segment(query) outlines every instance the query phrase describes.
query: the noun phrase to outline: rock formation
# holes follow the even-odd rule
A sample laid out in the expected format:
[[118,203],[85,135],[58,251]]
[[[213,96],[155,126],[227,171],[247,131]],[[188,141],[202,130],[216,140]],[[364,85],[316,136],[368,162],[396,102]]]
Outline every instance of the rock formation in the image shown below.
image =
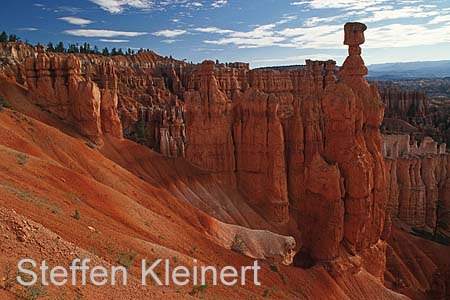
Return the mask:
[[99,142],[102,134],[102,128],[108,133],[112,134],[120,138],[122,137],[122,130],[117,108],[117,96],[114,90],[100,90],[97,84],[92,81],[89,76],[81,77],[81,61],[73,55],[65,57],[50,57],[46,54],[44,46],[39,46],[37,56],[33,57],[27,58],[25,62],[27,81],[26,81],[35,103],[39,106],[65,120],[73,125],[84,135],[95,142]]
[[428,99],[425,97],[425,93],[423,91],[407,90],[402,90],[396,87],[392,87],[390,88],[381,88],[380,91],[381,98],[386,106],[386,110],[385,117],[390,118],[397,118],[411,121],[412,123],[416,123],[423,122],[427,114],[428,102],[427,104]]
[[368,73],[361,56],[360,44],[364,42],[365,24],[354,23],[346,25],[346,42],[349,46],[349,56],[336,79],[335,62],[307,61],[306,68],[286,71],[262,70],[247,70],[244,66],[237,70],[225,70],[211,62],[204,62],[191,74],[185,99],[186,106],[187,158],[196,165],[221,174],[230,182],[235,182],[239,190],[274,223],[287,223],[290,217],[297,221],[303,236],[303,248],[316,260],[336,258],[342,241],[351,252],[357,253],[378,243],[382,232],[385,218],[386,195],[383,157],[381,153],[381,135],[379,129],[383,116],[383,107],[375,87],[368,84],[363,76]]
[[439,146],[430,138],[425,138],[418,148],[417,142],[411,144],[409,135],[385,135],[383,152],[386,159],[386,173],[388,177],[388,211],[393,217],[397,217],[409,225],[420,228],[427,226],[433,230],[436,224],[438,201],[444,210],[450,210],[449,196],[450,184],[450,155],[446,152],[445,143]]
[[330,260],[338,257],[342,244],[351,253],[378,260],[369,270],[378,278],[383,272],[384,243],[381,239],[384,227],[386,204],[386,181],[380,129],[384,110],[377,88],[366,81],[367,69],[362,58],[360,45],[364,43],[365,24],[349,23],[345,25],[345,44],[349,46],[349,55],[339,72],[334,61],[307,61],[305,67],[286,70],[259,69],[250,71],[247,63],[218,64],[208,61],[195,65],[160,57],[150,51],[133,56],[108,58],[91,55],[46,54],[41,46],[35,56],[26,58],[26,84],[35,103],[73,125],[85,136],[100,143],[104,134],[133,139],[167,156],[184,157],[193,164],[217,175],[223,183],[235,188],[271,223],[282,231],[286,231],[294,225],[296,232],[302,232],[301,249],[314,260]]
[[432,138],[440,143],[449,143],[450,139],[450,128],[447,121],[450,110],[449,101],[445,98],[438,98],[434,99],[427,96],[423,90],[402,89],[383,82],[378,82],[381,97],[386,106],[385,118],[382,127],[383,133],[390,134],[397,134],[408,133],[415,139],[421,141],[427,136],[431,136]]

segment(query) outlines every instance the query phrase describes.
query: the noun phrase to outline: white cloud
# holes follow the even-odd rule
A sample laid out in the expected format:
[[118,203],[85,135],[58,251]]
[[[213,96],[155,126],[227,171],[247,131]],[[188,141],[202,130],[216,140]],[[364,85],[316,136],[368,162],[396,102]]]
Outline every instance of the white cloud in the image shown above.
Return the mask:
[[235,31],[226,29],[222,29],[215,27],[201,27],[199,28],[194,28],[194,31],[196,31],[204,33],[224,34],[227,34],[232,33]]
[[366,35],[366,48],[381,48],[404,47],[408,47],[426,45],[432,45],[446,42],[450,42],[450,24],[447,24],[438,28],[432,28],[422,25],[393,24],[377,27],[368,29]]
[[440,15],[438,16],[437,16],[430,21],[429,20],[428,24],[432,25],[441,23],[450,22],[450,15]]
[[291,5],[298,6],[302,5],[309,4],[309,1],[296,1],[298,2],[293,2],[289,4]]
[[389,2],[389,0],[310,0],[308,1],[294,2],[290,5],[302,5],[306,4],[310,7],[314,9],[322,9],[339,8],[355,10],[368,8],[369,7]]
[[92,2],[98,5],[103,9],[109,12],[114,14],[121,13],[128,7],[133,8],[144,9],[148,9],[152,7],[153,6],[153,2],[149,0],[89,0]]
[[[216,40],[205,40],[204,42],[209,44],[224,45],[234,44],[240,48],[253,48],[273,46],[279,45],[287,39],[281,36],[276,36],[274,29],[278,25],[275,23],[271,24],[261,25],[257,27],[250,31],[243,32],[230,30],[213,28],[211,28],[215,30],[215,33],[221,33],[226,35],[226,37]],[[210,27],[210,32],[213,32]]]
[[371,17],[363,19],[363,21],[368,22],[376,22],[380,21],[397,19],[408,18],[412,19],[415,18],[424,18],[438,15],[439,12],[431,10],[426,6],[418,6],[414,7],[408,6],[409,7],[393,8],[388,9],[385,7],[384,9],[380,10],[373,11],[373,15]]
[[174,39],[167,39],[160,41],[167,44],[172,44],[180,41],[182,40]]
[[215,1],[210,5],[215,8],[219,8],[225,6],[228,2],[228,0],[217,0]]
[[280,32],[281,35],[289,37],[300,36],[302,36],[314,38],[331,34],[338,32],[340,32],[342,36],[343,35],[343,31],[344,29],[342,25],[320,25],[320,26],[305,28],[306,27],[291,28],[287,28],[281,31]]
[[62,17],[58,19],[69,23],[75,25],[88,25],[92,23],[93,23],[93,21],[86,19],[75,17]]
[[340,19],[346,17],[344,16],[335,16],[331,17],[312,17],[308,19],[304,22],[304,25],[308,27],[316,26],[317,24],[321,24],[326,23],[333,22]]
[[115,43],[124,43],[129,42],[129,40],[121,39],[99,39],[100,42]]
[[31,31],[36,31],[39,29],[32,27],[27,27],[23,28],[19,28],[18,30],[23,31],[28,31],[33,32]]
[[159,36],[170,38],[186,34],[188,32],[185,30],[181,30],[178,29],[174,30],[163,30],[152,33],[154,34],[152,35]]
[[192,7],[201,7],[204,5],[200,2],[191,2],[187,4],[187,6]]
[[284,37],[269,36],[267,37],[256,38],[234,37],[223,38],[218,40],[205,40],[204,42],[208,44],[222,45],[226,45],[233,44],[237,46],[242,49],[243,48],[254,48],[274,46],[289,47],[294,45],[286,44],[282,44],[280,43],[286,40]]
[[142,32],[136,32],[122,31],[108,30],[86,29],[77,29],[73,30],[68,30],[64,31],[64,33],[75,36],[90,37],[103,37],[108,38],[120,36],[133,37],[139,36],[147,34],[148,33]]

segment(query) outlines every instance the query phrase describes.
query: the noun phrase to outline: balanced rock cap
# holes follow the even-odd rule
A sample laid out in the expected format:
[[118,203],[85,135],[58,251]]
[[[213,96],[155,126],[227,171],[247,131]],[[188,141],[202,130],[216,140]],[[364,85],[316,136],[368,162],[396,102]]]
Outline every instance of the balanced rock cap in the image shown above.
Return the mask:
[[345,34],[344,45],[354,46],[363,44],[365,42],[364,31],[368,28],[365,24],[357,22],[350,22],[345,24],[344,28]]

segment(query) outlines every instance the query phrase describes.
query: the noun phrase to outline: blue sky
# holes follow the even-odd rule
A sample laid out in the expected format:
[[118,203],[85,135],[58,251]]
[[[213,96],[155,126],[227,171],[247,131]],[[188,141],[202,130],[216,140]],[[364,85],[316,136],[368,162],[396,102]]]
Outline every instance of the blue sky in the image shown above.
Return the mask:
[[62,41],[66,43],[81,43],[86,41],[101,48],[106,46],[120,48],[148,48],[164,56],[171,54],[174,58],[197,62],[207,59],[218,59],[222,61],[249,61],[252,67],[276,65],[303,64],[305,59],[334,59],[341,64],[346,55],[346,47],[342,45],[344,23],[350,21],[361,21],[368,25],[363,53],[366,64],[389,62],[439,60],[450,59],[450,0],[398,0],[394,1],[378,0],[212,0],[81,0],[77,1],[61,0],[48,1],[38,0],[17,0],[4,2],[0,14],[0,30],[5,30],[33,43],[42,43]]

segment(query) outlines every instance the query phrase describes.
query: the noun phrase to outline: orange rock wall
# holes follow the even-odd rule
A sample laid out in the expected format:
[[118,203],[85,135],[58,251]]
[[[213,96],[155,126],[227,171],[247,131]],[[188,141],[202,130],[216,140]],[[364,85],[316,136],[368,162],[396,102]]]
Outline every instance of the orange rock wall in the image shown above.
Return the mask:
[[[314,260],[327,260],[336,258],[342,245],[350,252],[373,257],[384,257],[384,246],[379,246],[384,227],[386,204],[386,180],[380,128],[384,110],[377,88],[366,81],[367,70],[360,55],[366,27],[359,23],[349,23],[345,28],[346,35],[345,44],[349,46],[349,56],[339,72],[334,61],[307,61],[305,67],[292,70],[250,70],[247,64],[216,64],[210,60],[196,66],[160,57],[151,52],[131,56],[107,58],[90,55],[47,54],[41,48],[25,61],[26,81],[34,102],[71,123],[84,135],[99,142],[103,134],[136,138],[139,124],[144,124],[146,136],[145,144],[167,156],[182,156],[195,165],[220,175],[224,182],[235,186],[266,219],[277,226],[294,223],[302,235],[302,247]],[[371,272],[378,275],[383,272],[383,259]]]

